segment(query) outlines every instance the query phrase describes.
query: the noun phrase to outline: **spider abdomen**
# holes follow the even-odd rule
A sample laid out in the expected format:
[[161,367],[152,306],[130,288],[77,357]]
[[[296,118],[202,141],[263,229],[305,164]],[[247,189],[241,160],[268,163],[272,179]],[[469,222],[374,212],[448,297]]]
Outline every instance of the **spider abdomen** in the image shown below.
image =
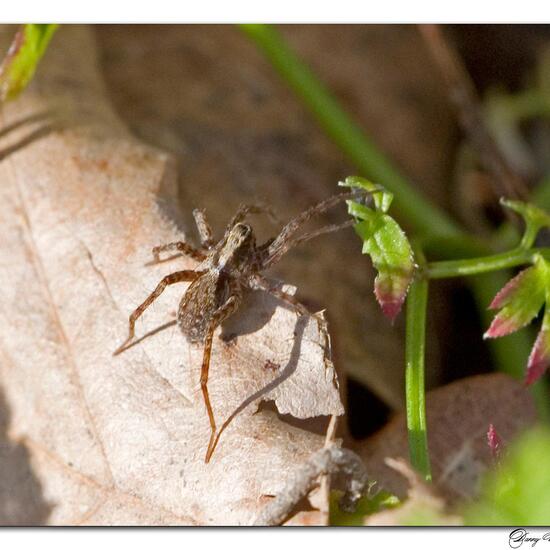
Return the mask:
[[206,335],[214,320],[217,311],[226,301],[229,296],[230,287],[229,280],[213,271],[208,271],[191,283],[181,301],[178,310],[177,321],[180,329],[189,342],[196,343],[203,342]]

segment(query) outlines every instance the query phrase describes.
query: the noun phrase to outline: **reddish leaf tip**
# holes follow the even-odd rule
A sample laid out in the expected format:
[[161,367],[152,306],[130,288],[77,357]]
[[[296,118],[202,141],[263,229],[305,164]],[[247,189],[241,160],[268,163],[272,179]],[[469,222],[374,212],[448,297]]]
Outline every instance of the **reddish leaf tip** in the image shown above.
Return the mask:
[[384,315],[393,323],[398,314],[400,313],[402,305],[402,301],[398,301],[400,302],[386,303],[381,305]]
[[497,294],[496,294],[491,303],[488,307],[488,309],[497,309],[501,308],[512,293],[516,290],[528,271],[529,268],[522,271],[517,275],[507,282]]
[[550,353],[549,342],[546,341],[550,336],[546,331],[541,330],[538,335],[528,360],[526,376],[524,382],[526,386],[528,386],[537,381],[544,373],[550,365]]
[[384,315],[393,323],[400,312],[406,295],[406,293],[404,293],[400,296],[397,297],[386,292],[381,291],[378,287],[375,287],[375,295]]
[[514,319],[504,317],[497,315],[493,320],[489,328],[484,334],[484,339],[490,338],[494,338],[504,336],[509,334],[513,332],[519,328],[516,323]]

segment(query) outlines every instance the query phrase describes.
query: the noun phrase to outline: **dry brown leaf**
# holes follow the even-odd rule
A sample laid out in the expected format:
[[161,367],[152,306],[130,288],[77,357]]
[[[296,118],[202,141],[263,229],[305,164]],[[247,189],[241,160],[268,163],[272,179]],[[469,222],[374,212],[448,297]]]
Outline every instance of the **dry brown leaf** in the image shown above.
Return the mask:
[[[293,471],[323,445],[323,438],[285,424],[271,411],[256,412],[257,400],[236,417],[222,438],[210,464],[203,463],[209,428],[198,381],[202,349],[189,346],[173,324],[147,337],[117,358],[111,355],[127,334],[127,317],[166,273],[192,265],[183,259],[151,267],[145,266],[153,246],[182,238],[182,233],[166,215],[164,205],[173,205],[176,185],[173,162],[167,155],[136,142],[116,118],[106,100],[89,29],[67,25],[58,32],[30,88],[17,101],[2,108],[0,124],[0,200],[4,208],[0,223],[0,288],[2,304],[0,342],[0,381],[4,399],[0,450],[8,459],[0,475],[1,523],[104,524],[250,524],[271,495],[277,495]],[[343,413],[326,336],[311,317],[298,323],[295,315],[264,294],[254,294],[224,330],[239,335],[227,342],[215,337],[209,387],[219,424],[242,402],[276,379],[289,376],[261,398],[275,400],[279,411],[301,418]],[[141,336],[171,321],[184,285],[167,289],[137,324]],[[6,47],[13,29],[1,29],[0,49]]]
[[[444,497],[450,502],[464,498],[470,498],[476,494],[480,477],[493,463],[492,455],[487,443],[487,432],[489,424],[493,424],[505,443],[521,430],[533,423],[536,418],[535,408],[530,392],[519,382],[504,374],[490,374],[470,377],[427,393],[427,408],[428,442],[434,483]],[[365,461],[371,478],[378,481],[381,487],[401,497],[405,496],[407,489],[404,477],[383,465],[385,457],[408,457],[407,434],[404,415],[400,414],[378,433],[362,442],[358,451]]]

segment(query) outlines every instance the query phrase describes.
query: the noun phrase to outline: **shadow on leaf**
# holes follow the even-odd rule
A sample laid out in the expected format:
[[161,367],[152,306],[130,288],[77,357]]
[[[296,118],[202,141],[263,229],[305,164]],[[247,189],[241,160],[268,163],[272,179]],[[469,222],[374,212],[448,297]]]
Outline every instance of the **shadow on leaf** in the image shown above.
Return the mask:
[[10,412],[3,392],[0,387],[0,525],[42,525],[46,523],[51,510],[51,505],[45,500],[40,482],[34,473],[31,466],[29,452],[25,444],[11,441],[7,434],[10,421]]

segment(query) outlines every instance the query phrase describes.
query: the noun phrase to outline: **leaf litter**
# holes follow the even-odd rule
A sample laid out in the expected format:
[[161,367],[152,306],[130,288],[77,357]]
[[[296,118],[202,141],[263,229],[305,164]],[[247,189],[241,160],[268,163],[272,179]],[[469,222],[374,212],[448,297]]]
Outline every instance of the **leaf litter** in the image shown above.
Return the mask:
[[[209,429],[199,388],[200,350],[188,345],[172,324],[163,330],[185,286],[167,290],[141,324],[142,335],[155,332],[118,358],[111,355],[126,328],[128,312],[171,266],[146,266],[153,246],[183,238],[181,233],[159,204],[175,200],[175,173],[169,156],[140,144],[126,132],[106,102],[89,30],[76,26],[63,27],[43,60],[35,80],[16,105],[6,105],[2,114],[3,139],[0,146],[12,148],[0,165],[3,184],[0,192],[6,213],[0,221],[2,240],[0,271],[3,302],[0,380],[11,415],[8,440],[25,445],[42,498],[52,508],[46,521],[51,524],[251,524],[271,495],[277,495],[295,470],[323,445],[323,438],[282,422],[273,411],[257,411],[257,400],[234,418],[209,465],[204,465],[204,448]],[[253,293],[232,324],[233,341],[226,343],[216,334],[211,366],[210,392],[220,423],[248,398],[282,375],[262,366],[271,360],[290,375],[260,398],[275,401],[279,411],[302,418],[343,413],[327,335],[311,317],[297,327],[297,316],[263,293]],[[45,112],[62,121],[61,130],[47,132],[23,147],[10,147],[46,124],[35,117]],[[11,32],[4,30],[0,37],[5,44]],[[192,267],[191,263],[178,259],[181,268]],[[1,522],[11,523],[8,513]]]

